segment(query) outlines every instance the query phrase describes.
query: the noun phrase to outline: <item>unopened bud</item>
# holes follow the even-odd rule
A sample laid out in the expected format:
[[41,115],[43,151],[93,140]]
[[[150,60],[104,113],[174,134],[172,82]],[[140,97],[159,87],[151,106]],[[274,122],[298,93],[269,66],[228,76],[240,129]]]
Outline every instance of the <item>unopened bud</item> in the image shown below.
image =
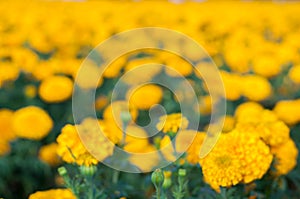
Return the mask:
[[155,186],[156,187],[161,187],[164,181],[164,175],[162,171],[160,170],[162,169],[156,169],[152,174],[151,178],[152,182]]
[[182,177],[186,176],[186,170],[184,169],[179,169],[178,174],[181,178]]
[[67,175],[67,171],[65,167],[59,167],[58,170],[59,175],[62,176],[62,177]]
[[97,167],[92,165],[93,166],[80,166],[80,167],[79,169],[81,174],[87,176],[93,176],[97,170]]

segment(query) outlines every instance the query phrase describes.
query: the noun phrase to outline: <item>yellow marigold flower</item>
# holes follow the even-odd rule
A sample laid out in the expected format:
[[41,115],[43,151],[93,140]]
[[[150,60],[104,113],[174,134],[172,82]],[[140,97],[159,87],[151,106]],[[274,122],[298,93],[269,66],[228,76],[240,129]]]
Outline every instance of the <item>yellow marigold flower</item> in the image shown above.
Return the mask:
[[39,158],[44,162],[52,166],[56,166],[60,163],[60,159],[58,155],[57,154],[57,150],[58,146],[57,143],[52,143],[41,147],[39,151]]
[[58,137],[57,140],[58,146],[57,153],[65,162],[70,163],[76,163],[79,165],[86,165],[84,166],[96,165],[99,161],[93,157],[86,149],[84,145],[82,143],[76,130],[76,127],[68,124],[68,125],[64,126],[61,133]]
[[246,75],[245,77],[244,75],[240,83],[241,85],[241,91],[242,95],[248,98],[249,100],[258,101],[264,100],[268,98],[272,93],[272,87],[270,83],[266,78],[256,75]]
[[42,81],[39,87],[39,96],[46,102],[51,103],[55,103],[64,101],[68,99],[72,94],[73,87],[73,83],[71,79],[65,76],[59,76],[55,75],[57,76],[51,76],[44,79]]
[[131,125],[129,125],[126,129],[126,133],[124,150],[129,152],[138,153],[142,152],[146,148],[150,145],[147,134],[148,133],[141,128],[137,126]]
[[40,108],[35,106],[27,106],[29,107],[22,108],[16,111],[13,116],[13,129],[17,136],[23,138],[31,139],[35,140],[39,140],[43,138],[48,135],[53,126],[53,122],[51,118],[48,114],[47,112]]
[[235,112],[235,117],[237,121],[237,122],[244,123],[253,123],[270,122],[274,122],[278,120],[278,118],[274,112],[263,108],[260,104],[253,102],[247,102],[238,106]]
[[107,67],[103,73],[103,76],[107,78],[115,78],[120,74],[121,70],[125,65],[127,61],[127,56],[122,56],[120,57],[115,60],[109,65]]
[[29,98],[33,98],[36,97],[37,93],[37,88],[33,85],[29,85],[25,86],[24,92],[25,96]]
[[275,175],[284,175],[290,172],[296,165],[297,164],[298,150],[293,140],[292,139],[288,139],[286,142],[276,147],[272,147],[271,150],[275,157],[275,164],[274,164],[276,171]]
[[255,117],[263,111],[264,109],[261,105],[255,102],[246,102],[241,104],[236,108],[235,112],[235,116],[237,119],[238,120],[243,120],[250,117],[251,118]]
[[[75,82],[80,88],[85,89],[93,89],[101,86],[103,82],[103,78],[101,78],[101,71],[99,66],[94,62],[90,60],[85,60],[83,64],[83,65],[78,72],[79,74],[80,75],[76,76],[76,80]],[[77,74],[78,73],[74,74],[77,75]]]
[[190,75],[193,71],[193,66],[188,62],[187,61],[180,58],[176,55],[170,55],[167,57],[165,70],[167,75],[174,77],[182,76],[186,76]]
[[163,92],[161,88],[161,87],[158,86],[153,84],[148,84],[137,88],[138,89],[128,91],[126,98],[127,98],[132,106],[136,107],[136,108],[145,110],[150,109],[153,105],[158,104],[161,100],[163,96]]
[[[239,43],[239,47],[237,44],[234,44],[234,46],[231,45],[226,48],[224,56],[225,56],[225,60],[231,70],[236,72],[245,73],[249,71],[250,69],[249,63],[250,61],[249,53],[247,52],[250,50],[244,47],[242,47]],[[234,51],[233,49],[234,47]]]
[[30,195],[29,198],[30,199],[63,199],[76,199],[76,196],[68,189],[50,189],[52,190],[40,191],[36,192]]
[[2,63],[1,62],[0,69],[0,88],[1,88],[3,83],[7,81],[13,81],[18,78],[19,74],[19,68],[14,65],[10,63],[4,63],[6,62]]
[[[87,118],[79,125],[74,126],[69,124],[63,127],[61,134],[58,136],[57,140],[58,144],[58,148],[57,152],[59,156],[61,156],[64,161],[70,163],[75,163],[79,165],[86,165],[84,166],[96,165],[98,162],[98,160],[102,160],[111,155],[113,152],[114,145],[109,142],[108,138],[101,132],[103,130],[98,128],[99,121],[91,118]],[[78,133],[76,127],[80,132],[80,138]],[[84,141],[85,145],[82,145]],[[101,146],[101,148],[98,147]]]
[[188,153],[187,154],[186,158],[189,163],[193,164],[197,164],[197,163],[202,160],[199,157],[201,147],[206,135],[204,132],[201,132],[197,133],[195,138],[194,139],[192,143],[188,149],[186,153]]
[[98,111],[105,107],[108,103],[108,98],[104,96],[100,96],[96,98],[95,105],[96,110],[98,110]]
[[252,70],[257,74],[268,78],[274,76],[278,75],[281,71],[281,64],[277,62],[279,61],[275,59],[274,58],[274,54],[273,56],[269,55],[262,55],[258,57],[257,57],[254,59],[253,60]]
[[[235,128],[242,132],[243,132],[256,135],[262,138],[264,142],[271,146],[276,146],[281,144],[288,140],[289,136],[289,128],[281,121],[272,121],[274,122],[270,122],[244,123],[237,123],[236,127]],[[259,122],[259,117],[258,120]]]
[[[134,165],[142,171],[145,172],[149,172],[157,165],[160,160],[160,157],[155,147],[149,144],[149,145],[144,148],[143,151],[138,152],[140,153],[139,156],[136,154],[130,154],[129,159],[130,163]],[[141,155],[142,153],[142,157]]]
[[218,142],[212,150],[200,163],[202,167],[203,173],[205,179],[211,186],[216,188],[220,186],[224,187],[228,187],[237,184],[241,182],[248,183],[254,180],[259,179],[266,173],[269,168],[272,161],[273,157],[268,146],[261,140],[257,136],[233,130],[233,131],[225,134],[221,134],[220,138]]
[[48,40],[46,34],[42,34],[42,32],[40,31],[34,31],[36,32],[32,32],[32,33],[28,39],[31,46],[35,49],[43,53],[48,53],[52,50],[54,46],[53,46],[52,42],[48,42],[50,41]]
[[[85,146],[87,150],[96,158],[100,161],[113,154],[114,146],[114,144],[110,142],[110,141],[105,135],[105,134],[99,125],[99,121],[96,119],[90,118],[86,118],[81,124],[77,126],[78,131],[79,129],[81,141],[85,143]],[[80,165],[82,165],[79,160],[75,161]],[[83,159],[82,161],[86,162],[87,161]],[[85,155],[89,156],[89,153]],[[101,148],[98,147],[101,146]]]
[[241,78],[239,75],[231,73],[228,73],[224,71],[221,71],[221,75],[225,90],[227,100],[236,100],[240,98],[241,96],[241,90],[240,86],[241,82]]
[[212,103],[211,96],[207,95],[208,96],[204,96],[199,99],[199,112],[202,114],[207,115],[211,113],[212,105]]
[[[133,85],[137,85],[141,83],[148,82],[156,75],[161,71],[162,67],[157,65],[160,62],[154,58],[139,58],[141,59],[136,59],[132,60],[126,64],[125,68],[124,68],[126,73],[123,77],[122,76],[122,81],[126,82],[128,84]],[[156,65],[152,65],[152,64],[156,64]]]
[[159,118],[160,122],[156,125],[156,128],[160,131],[165,132],[163,133],[171,132],[175,133],[179,131],[177,130],[183,130],[187,128],[188,126],[188,121],[186,117],[182,116],[182,114],[180,113],[175,113],[173,114],[162,116]]
[[275,106],[273,110],[275,112],[279,119],[280,119],[286,123],[292,125],[298,123],[300,120],[299,111],[300,113],[300,99],[296,99],[298,100],[288,100],[278,101]]
[[122,139],[123,135],[122,131],[122,127],[117,125],[114,121],[108,120],[100,120],[99,122],[101,130],[102,130],[105,135],[112,143],[116,144],[120,144],[120,142]]
[[297,66],[293,66],[290,70],[288,75],[291,80],[295,83],[299,84],[300,82],[300,65],[295,65]]
[[8,141],[10,141],[16,138],[16,136],[13,130],[12,124],[13,116],[13,111],[12,111],[8,109],[0,109],[0,124],[1,140]]

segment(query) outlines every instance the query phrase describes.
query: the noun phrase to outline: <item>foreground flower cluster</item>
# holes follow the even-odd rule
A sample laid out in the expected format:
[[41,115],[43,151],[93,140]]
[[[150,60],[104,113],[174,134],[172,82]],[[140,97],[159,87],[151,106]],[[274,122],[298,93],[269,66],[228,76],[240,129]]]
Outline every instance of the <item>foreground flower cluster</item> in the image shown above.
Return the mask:
[[[16,0],[0,2],[0,198],[12,198],[47,199],[53,198],[70,199],[89,198],[151,198],[155,193],[158,198],[296,198],[300,195],[300,185],[298,161],[300,109],[300,28],[299,3],[276,4],[269,2],[186,3],[178,4],[167,2],[115,2],[103,1],[67,2],[33,1],[29,3]],[[92,80],[98,77],[98,63],[87,62],[89,79],[76,78],[79,69],[85,58],[100,42],[121,31],[151,26],[168,28],[184,33],[202,45],[217,65],[226,95],[227,114],[222,117],[222,132],[212,150],[203,159],[198,155],[209,134],[210,119],[215,103],[211,97],[208,86],[199,70],[210,63],[190,46],[181,42],[179,50],[181,56],[168,52],[149,49],[131,52],[115,59],[108,67],[95,86]],[[168,88],[152,83],[132,89],[146,80],[151,80],[162,75],[176,79],[182,77],[188,80],[198,97],[199,106],[192,109],[202,116],[197,129],[192,129],[190,117],[181,113],[178,103],[187,95],[184,91],[175,96]],[[72,116],[72,94],[75,88],[81,88],[87,96],[92,89],[96,89],[95,106],[97,118],[87,117],[81,119],[80,123],[75,123]],[[118,148],[125,151],[128,156],[124,159],[130,163],[123,168],[134,168],[139,172],[155,171],[151,174],[130,174],[109,168],[101,162],[110,163]],[[160,103],[165,109],[167,114],[157,118],[153,127],[158,133],[153,136],[143,127],[152,122],[149,113],[152,107]],[[114,100],[112,90],[117,81],[127,72],[132,72],[132,76],[125,77],[124,99]],[[148,67],[141,73],[135,71],[139,66],[152,63],[164,64],[169,67]],[[173,163],[161,170],[154,170],[162,160]],[[191,57],[193,64],[187,62],[183,57]],[[123,46],[111,46],[111,51]],[[83,111],[92,107],[80,107]],[[159,40],[152,40],[160,46]]]

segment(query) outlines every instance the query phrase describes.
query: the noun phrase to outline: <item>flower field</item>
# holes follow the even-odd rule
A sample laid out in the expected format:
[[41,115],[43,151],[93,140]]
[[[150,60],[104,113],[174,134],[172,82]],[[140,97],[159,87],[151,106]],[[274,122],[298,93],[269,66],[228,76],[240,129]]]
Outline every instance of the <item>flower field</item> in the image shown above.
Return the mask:
[[167,1],[49,1],[35,0],[25,1],[17,0],[7,1],[1,0],[0,5],[0,198],[7,199],[133,199],[137,198],[178,199],[300,199],[300,170],[298,152],[300,141],[300,2],[240,1],[171,2]]

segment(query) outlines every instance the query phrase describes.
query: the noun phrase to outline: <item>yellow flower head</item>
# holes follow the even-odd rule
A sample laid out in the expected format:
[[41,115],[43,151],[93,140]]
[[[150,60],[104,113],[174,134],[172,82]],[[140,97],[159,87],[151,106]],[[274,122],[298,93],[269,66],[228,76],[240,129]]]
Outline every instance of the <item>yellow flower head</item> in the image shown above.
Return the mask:
[[34,193],[29,196],[29,199],[62,199],[76,199],[76,197],[70,190],[66,189],[50,189],[52,190],[43,191],[39,191]]
[[257,57],[253,60],[253,64],[252,68],[254,72],[255,73],[257,74],[268,78],[274,76],[278,75],[281,71],[281,64],[277,62],[279,61],[275,59],[274,60],[274,55],[262,55],[258,57]]
[[23,138],[31,139],[35,140],[39,140],[43,138],[48,135],[53,126],[53,122],[51,118],[48,114],[47,112],[40,108],[35,106],[27,106],[29,107],[22,108],[16,111],[13,116],[13,129],[17,136]]
[[203,173],[205,179],[211,186],[215,188],[220,186],[224,187],[228,187],[237,184],[241,182],[248,183],[254,180],[259,179],[266,173],[269,168],[273,158],[269,148],[265,143],[261,140],[257,136],[233,130],[233,131],[225,134],[221,134],[221,136],[219,140],[213,149],[200,163],[202,167]]
[[179,131],[177,130],[183,130],[187,128],[188,126],[188,121],[186,117],[182,116],[182,114],[180,113],[176,113],[172,114],[159,117],[160,121],[156,126],[158,130],[163,132],[166,133],[170,132],[175,133]]
[[[58,147],[57,152],[60,157],[66,162],[71,163],[75,163],[79,165],[86,165],[84,166],[96,165],[98,162],[98,160],[102,160],[109,156],[113,153],[113,146],[105,136],[99,131],[98,126],[98,121],[94,119],[90,119],[86,119],[79,125],[74,126],[69,124],[63,127],[61,134],[57,138]],[[82,132],[80,138],[76,128]],[[102,146],[100,151],[99,146]],[[85,145],[82,145],[84,141]]]
[[276,170],[275,174],[278,175],[285,175],[291,171],[296,165],[297,164],[298,150],[293,140],[292,139],[288,139],[286,142],[276,147],[272,147],[272,149],[271,150],[275,157],[275,161],[274,165]]
[[226,71],[221,71],[221,75],[225,90],[227,100],[236,100],[240,98],[241,96],[241,89],[240,87],[241,79],[240,75],[232,73],[224,72]]
[[256,119],[257,116],[262,112],[264,108],[259,104],[255,102],[246,102],[242,104],[241,104],[236,108],[235,112],[235,116],[238,122],[239,121],[252,121],[254,117]]
[[73,87],[73,83],[71,79],[67,77],[63,76],[51,76],[42,80],[41,84],[39,88],[39,96],[46,102],[51,103],[55,103],[64,101],[68,99],[72,94]]
[[166,69],[165,67],[166,73],[170,76],[175,77],[182,76],[186,76],[190,75],[193,71],[193,67],[190,63],[174,54],[170,54],[166,56]]
[[3,83],[7,81],[13,81],[18,78],[19,74],[19,68],[14,65],[10,63],[1,63],[0,68],[0,88],[1,88]]
[[12,111],[8,109],[0,109],[0,124],[1,140],[8,141],[10,141],[17,137],[16,136],[13,130],[12,125],[13,115],[13,111]]
[[299,111],[300,113],[300,99],[296,99],[298,100],[285,100],[277,102],[273,110],[275,112],[279,119],[280,119],[286,123],[292,125],[298,123],[300,120]]
[[268,98],[272,93],[272,87],[270,83],[266,78],[256,75],[245,75],[247,76],[243,76],[241,82],[240,81],[241,87],[241,91],[242,95],[248,98],[249,100],[258,101],[264,100]]
[[126,96],[132,106],[136,107],[136,108],[145,110],[149,109],[154,105],[158,104],[161,100],[163,96],[163,92],[161,88],[158,86],[153,84],[149,84],[138,88],[135,90],[130,90],[127,94],[127,96]]
[[300,65],[295,65],[297,66],[293,66],[290,70],[288,75],[289,77],[294,83],[299,84],[300,82]]
[[37,88],[33,85],[27,85],[24,89],[24,93],[26,97],[31,98],[32,98],[36,97],[37,93]]
[[57,149],[58,147],[57,143],[52,143],[41,147],[39,151],[39,158],[44,162],[52,166],[57,166],[60,162],[59,156],[57,154]]

